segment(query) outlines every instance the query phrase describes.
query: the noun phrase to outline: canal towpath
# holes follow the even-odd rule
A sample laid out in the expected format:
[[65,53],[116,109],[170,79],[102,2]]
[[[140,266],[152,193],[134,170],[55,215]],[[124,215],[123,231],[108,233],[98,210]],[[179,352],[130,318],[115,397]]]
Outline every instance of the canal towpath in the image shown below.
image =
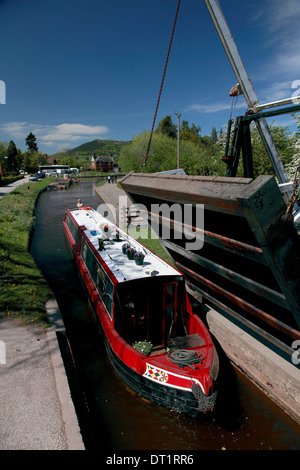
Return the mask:
[[[23,326],[11,318],[0,318],[0,450],[85,450],[73,403],[58,341],[58,333],[64,334],[64,325],[55,299],[51,299],[46,305],[46,309],[51,327],[46,330],[37,326]],[[20,185],[27,183],[29,176],[9,185],[0,188],[0,197],[3,197]]]
[[[53,297],[47,304],[46,309],[51,327],[46,330],[33,325],[23,326],[9,318],[0,318],[0,424],[0,450],[85,450],[78,422],[57,337],[60,333],[65,334],[63,321],[56,301]],[[108,183],[95,189],[104,204],[113,206],[119,214],[124,214],[123,206],[119,212],[120,202],[125,207],[130,207],[132,203],[123,191],[115,184]],[[23,179],[0,188],[0,198],[11,192],[19,186],[28,183],[29,177]]]
[[7,194],[11,192],[19,186],[25,184],[29,182],[29,175],[25,175],[24,178],[16,181],[7,185],[3,186],[0,187],[0,199],[6,195]]

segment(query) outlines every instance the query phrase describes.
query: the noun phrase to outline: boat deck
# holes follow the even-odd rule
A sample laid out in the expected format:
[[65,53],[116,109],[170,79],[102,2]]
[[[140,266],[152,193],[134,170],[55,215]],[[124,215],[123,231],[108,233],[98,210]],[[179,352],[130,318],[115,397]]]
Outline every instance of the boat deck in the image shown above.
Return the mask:
[[[181,273],[149,250],[122,230],[109,222],[93,209],[71,210],[72,215],[78,224],[86,227],[85,234],[89,241],[95,248],[100,256],[119,282],[153,276],[181,275]],[[122,249],[123,243],[128,243],[134,249],[142,252],[145,256],[142,266],[137,265],[134,260],[128,259],[126,254],[123,253]],[[99,240],[103,240],[104,250],[99,250]],[[102,228],[108,223],[110,231],[106,232]],[[118,241],[115,236],[116,229],[120,232]]]

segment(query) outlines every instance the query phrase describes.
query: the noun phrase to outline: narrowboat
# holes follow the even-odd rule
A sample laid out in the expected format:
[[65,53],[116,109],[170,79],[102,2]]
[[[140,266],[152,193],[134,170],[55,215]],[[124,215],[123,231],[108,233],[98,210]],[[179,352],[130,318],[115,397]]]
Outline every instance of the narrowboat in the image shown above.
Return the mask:
[[102,333],[109,358],[119,376],[137,393],[147,399],[174,411],[183,412],[194,416],[214,410],[217,399],[217,380],[219,361],[210,335],[201,319],[193,313],[185,287],[185,279],[183,274],[148,249],[90,207],[67,209],[63,223],[67,241],[87,291]]

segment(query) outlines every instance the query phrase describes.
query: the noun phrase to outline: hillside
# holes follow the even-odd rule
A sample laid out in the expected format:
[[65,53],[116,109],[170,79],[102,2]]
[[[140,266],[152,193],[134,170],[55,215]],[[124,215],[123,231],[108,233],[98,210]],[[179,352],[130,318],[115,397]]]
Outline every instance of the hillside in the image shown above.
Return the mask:
[[[72,149],[68,149],[58,152],[50,156],[57,159],[64,157],[71,157],[75,158],[84,157],[88,157],[90,158],[92,154],[101,155],[110,155],[108,154],[118,157],[122,148],[132,142],[129,141],[124,141],[106,140],[96,139],[92,141],[87,142],[79,146]],[[114,159],[117,160],[117,158]]]

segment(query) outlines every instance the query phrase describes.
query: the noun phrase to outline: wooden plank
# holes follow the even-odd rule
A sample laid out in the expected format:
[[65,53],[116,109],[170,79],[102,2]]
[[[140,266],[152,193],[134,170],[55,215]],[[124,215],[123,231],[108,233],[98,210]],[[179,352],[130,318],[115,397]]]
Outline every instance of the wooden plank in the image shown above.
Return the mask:
[[288,308],[287,302],[282,294],[264,285],[259,284],[252,279],[248,278],[221,265],[213,262],[193,252],[188,252],[173,242],[166,240],[161,240],[161,243],[168,249],[176,252],[188,258],[197,264],[209,270],[218,274],[227,280],[230,280],[236,284],[272,302],[276,305],[280,305],[284,308]]
[[229,300],[238,306],[244,309],[249,313],[254,316],[261,319],[274,328],[293,339],[300,340],[300,332],[292,328],[278,320],[273,317],[267,313],[245,301],[245,300],[231,293],[195,272],[178,262],[176,262],[177,267],[181,271],[210,289],[216,293],[221,295],[225,298]]
[[[196,236],[200,237],[204,237],[204,242],[225,250],[229,251],[234,254],[244,257],[262,264],[266,264],[262,255],[263,253],[261,248],[250,245],[209,231],[200,229],[200,228],[184,224],[184,228]],[[164,226],[180,233],[183,231],[181,222],[176,223],[169,218],[147,211],[147,212],[140,209],[146,218],[148,214],[148,223],[150,224],[152,218],[156,218]]]

